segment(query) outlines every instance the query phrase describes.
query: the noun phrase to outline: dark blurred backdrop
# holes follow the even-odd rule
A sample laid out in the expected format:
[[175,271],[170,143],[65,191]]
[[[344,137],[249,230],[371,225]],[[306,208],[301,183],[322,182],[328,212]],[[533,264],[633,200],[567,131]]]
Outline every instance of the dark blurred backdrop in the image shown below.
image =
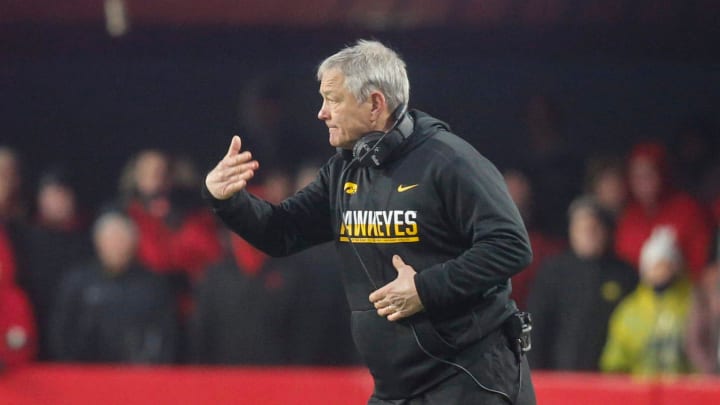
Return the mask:
[[[555,126],[578,156],[623,152],[637,139],[670,137],[675,129],[692,121],[712,122],[720,111],[720,3],[712,0],[526,0],[446,1],[414,0],[210,1],[72,0],[64,2],[5,0],[0,5],[0,143],[18,148],[24,160],[24,176],[29,189],[40,171],[56,162],[70,166],[77,179],[81,196],[91,208],[115,196],[121,166],[133,152],[145,147],[158,147],[192,157],[204,171],[223,154],[232,133],[243,135],[265,168],[280,165],[294,166],[306,160],[324,160],[332,154],[323,124],[315,118],[320,104],[314,70],[321,59],[358,38],[376,38],[391,45],[407,60],[411,84],[411,105],[448,121],[455,130],[501,166],[510,164],[518,151],[528,147],[529,106],[539,98],[552,107]],[[276,137],[283,146],[276,154],[268,138]]]

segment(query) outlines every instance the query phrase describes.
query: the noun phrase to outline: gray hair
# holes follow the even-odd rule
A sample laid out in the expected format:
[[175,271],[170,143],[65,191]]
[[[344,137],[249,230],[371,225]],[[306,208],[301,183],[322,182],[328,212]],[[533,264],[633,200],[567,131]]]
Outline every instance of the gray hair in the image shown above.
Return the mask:
[[596,219],[600,221],[605,228],[609,231],[615,230],[615,220],[611,212],[602,206],[595,197],[588,195],[583,195],[578,197],[571,202],[568,209],[568,218],[571,222],[573,218],[578,212],[585,210],[589,211]]
[[359,102],[366,101],[373,91],[381,91],[385,96],[388,107],[392,111],[401,105],[408,105],[410,87],[405,63],[395,52],[378,41],[358,40],[356,44],[345,48],[324,60],[317,69],[317,78],[320,82],[325,72],[336,68],[345,76],[345,85]]
[[95,221],[92,228],[92,235],[96,238],[103,229],[110,224],[117,223],[123,226],[137,243],[139,237],[138,230],[134,222],[125,214],[119,211],[109,210],[100,215]]

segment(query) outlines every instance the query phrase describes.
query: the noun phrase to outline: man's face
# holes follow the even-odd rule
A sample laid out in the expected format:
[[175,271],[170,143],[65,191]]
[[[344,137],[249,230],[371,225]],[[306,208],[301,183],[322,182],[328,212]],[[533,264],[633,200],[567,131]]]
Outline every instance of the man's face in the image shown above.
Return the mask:
[[145,196],[154,196],[164,191],[168,187],[169,177],[169,164],[166,157],[158,153],[151,151],[142,153],[139,157],[135,165],[135,174],[138,191]]
[[608,233],[605,227],[590,209],[581,208],[573,214],[570,220],[569,233],[570,244],[576,255],[584,259],[590,259],[600,257],[604,253],[606,246],[608,237]]
[[658,169],[655,164],[650,158],[642,156],[635,159],[630,163],[629,172],[629,181],[630,189],[634,197],[642,204],[647,206],[651,206],[655,204],[660,196],[662,185],[662,180]]
[[135,257],[136,247],[136,239],[128,225],[121,220],[113,219],[104,224],[94,235],[94,241],[98,257],[101,261],[105,270],[115,273],[123,271],[128,267]]
[[38,214],[46,221],[55,224],[65,224],[73,219],[75,212],[75,193],[68,187],[57,184],[47,184],[40,189],[37,196]]
[[357,140],[367,133],[373,130],[372,113],[372,104],[370,100],[359,102],[346,87],[344,75],[338,69],[332,69],[325,72],[322,77],[319,91],[323,99],[323,103],[317,117],[326,123],[329,129],[329,142],[331,146],[347,149],[351,149]]

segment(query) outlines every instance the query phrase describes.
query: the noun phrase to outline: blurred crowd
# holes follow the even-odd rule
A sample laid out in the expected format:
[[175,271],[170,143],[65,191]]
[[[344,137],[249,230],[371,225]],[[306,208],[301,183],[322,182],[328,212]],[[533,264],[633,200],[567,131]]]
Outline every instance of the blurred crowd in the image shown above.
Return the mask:
[[[349,315],[340,279],[338,259],[332,245],[320,246],[289,258],[270,258],[218,225],[213,215],[200,198],[201,176],[190,159],[153,149],[143,150],[129,159],[119,178],[117,195],[92,214],[84,210],[71,175],[59,167],[47,168],[34,188],[34,204],[24,200],[20,155],[8,147],[0,147],[0,366],[4,368],[31,361],[104,362],[156,364],[290,364],[345,365],[357,362],[349,330]],[[319,166],[307,166],[291,175],[282,171],[272,171],[254,181],[253,192],[277,203],[313,179]]]
[[[339,263],[332,245],[323,245],[287,258],[270,258],[221,226],[199,196],[203,178],[191,158],[153,149],[142,150],[129,159],[118,180],[117,194],[91,213],[76,196],[77,184],[63,167],[47,167],[34,185],[24,181],[20,153],[0,145],[0,367],[5,368],[32,361],[101,362],[160,364],[282,364],[345,365],[358,363],[349,332],[349,315],[341,284]],[[512,279],[513,295],[519,307],[532,313],[534,322],[531,364],[536,369],[620,372],[641,375],[720,372],[720,272],[717,249],[720,218],[720,164],[717,132],[699,124],[679,127],[670,140],[642,140],[627,150],[602,156],[581,156],[573,152],[553,125],[552,112],[541,103],[529,115],[529,138],[513,159],[500,165],[509,191],[527,226],[534,253],[533,263]],[[259,178],[253,179],[251,192],[277,204],[315,178],[319,164],[299,165],[295,160],[283,168],[282,162],[265,166]]]

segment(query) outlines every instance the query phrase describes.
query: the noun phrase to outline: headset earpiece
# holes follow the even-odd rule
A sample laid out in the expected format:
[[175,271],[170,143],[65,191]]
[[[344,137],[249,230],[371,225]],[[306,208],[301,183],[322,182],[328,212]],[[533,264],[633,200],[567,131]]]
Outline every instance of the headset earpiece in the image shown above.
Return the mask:
[[355,144],[352,151],[354,160],[362,167],[378,167],[382,165],[396,148],[412,133],[413,127],[412,119],[406,112],[404,105],[400,105],[395,112],[398,117],[395,123],[388,132],[374,131],[363,135]]

